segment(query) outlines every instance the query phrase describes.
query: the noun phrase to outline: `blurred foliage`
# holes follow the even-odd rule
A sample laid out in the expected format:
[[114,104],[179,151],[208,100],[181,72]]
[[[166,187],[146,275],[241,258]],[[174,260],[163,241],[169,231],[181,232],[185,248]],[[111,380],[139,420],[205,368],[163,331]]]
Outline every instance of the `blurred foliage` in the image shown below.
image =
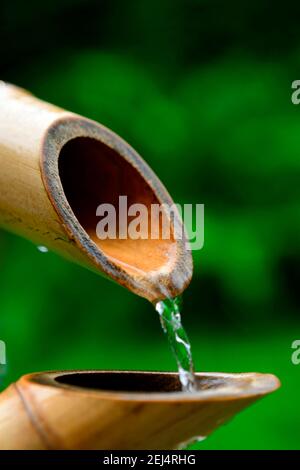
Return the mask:
[[[244,413],[197,448],[242,448],[299,449],[300,406],[298,401],[300,368],[291,364],[291,342],[299,338],[300,208],[299,108],[291,104],[291,81],[298,79],[300,43],[298,21],[299,2],[288,2],[284,9],[276,3],[205,0],[100,1],[92,0],[28,1],[2,1],[0,8],[1,78],[27,88],[44,99],[105,124],[130,142],[156,171],[177,202],[205,203],[205,248],[194,253],[195,275],[190,287],[186,292],[183,320],[191,339],[197,370],[274,372],[282,379],[282,389]],[[32,244],[1,231],[0,240],[0,338],[7,342],[8,367],[3,387],[24,373],[37,370],[79,368],[174,369],[174,363],[151,305],[120,287],[68,263],[51,253],[41,255]]]

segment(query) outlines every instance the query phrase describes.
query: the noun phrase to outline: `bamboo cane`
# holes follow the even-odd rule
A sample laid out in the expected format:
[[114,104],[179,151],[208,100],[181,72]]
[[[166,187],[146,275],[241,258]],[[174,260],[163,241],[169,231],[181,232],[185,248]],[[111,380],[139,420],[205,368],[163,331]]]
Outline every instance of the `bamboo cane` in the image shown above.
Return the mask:
[[175,296],[182,292],[190,281],[192,273],[191,253],[186,249],[185,240],[162,240],[99,240],[96,235],[96,206],[101,203],[114,202],[119,195],[127,195],[130,202],[144,203],[149,207],[151,203],[170,204],[174,203],[166,190],[155,174],[136,152],[118,136],[104,126],[39,100],[26,91],[2,82],[0,86],[0,226],[23,236],[40,245],[44,245],[69,259],[106,276],[142,296],[152,301],[171,295]]
[[174,449],[196,437],[205,438],[220,426],[232,418],[243,409],[265,395],[271,393],[280,386],[277,378],[268,374],[197,374],[199,391],[192,393],[181,393],[178,374],[168,373],[142,372],[69,371],[34,374],[24,376],[0,395],[0,449],[152,449]]

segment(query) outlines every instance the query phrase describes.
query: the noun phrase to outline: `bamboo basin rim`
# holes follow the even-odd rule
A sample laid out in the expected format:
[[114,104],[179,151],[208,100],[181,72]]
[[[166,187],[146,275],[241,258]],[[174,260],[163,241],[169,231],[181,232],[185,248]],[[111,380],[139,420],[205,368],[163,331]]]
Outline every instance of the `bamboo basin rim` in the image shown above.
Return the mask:
[[[195,392],[181,392],[178,374],[173,372],[137,371],[103,370],[71,370],[67,371],[53,371],[30,374],[24,376],[20,379],[23,384],[29,383],[37,387],[41,386],[67,390],[72,393],[87,395],[110,400],[143,401],[151,402],[160,401],[164,402],[172,401],[179,402],[196,401],[200,402],[213,401],[230,401],[253,398],[265,395],[274,391],[280,387],[280,381],[273,374],[249,373],[196,373],[201,388]],[[119,387],[128,384],[136,383],[148,385],[148,390],[126,390]],[[97,387],[83,386],[73,384],[84,379],[93,384],[97,383]],[[105,385],[104,389],[98,388],[97,381],[101,382],[105,378]],[[118,388],[114,389],[109,387],[109,380],[118,384]]]

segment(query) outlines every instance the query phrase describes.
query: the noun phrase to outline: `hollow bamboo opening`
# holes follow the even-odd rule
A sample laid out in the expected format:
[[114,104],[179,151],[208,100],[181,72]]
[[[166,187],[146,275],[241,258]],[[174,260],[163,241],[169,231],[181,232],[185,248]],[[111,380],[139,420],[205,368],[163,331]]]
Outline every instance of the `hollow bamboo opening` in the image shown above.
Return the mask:
[[[153,302],[166,297],[179,295],[189,284],[192,274],[192,257],[184,236],[180,238],[171,236],[175,231],[174,216],[169,224],[171,235],[167,239],[159,235],[157,239],[148,236],[144,239],[117,236],[113,238],[99,239],[97,230],[101,215],[96,216],[96,209],[101,204],[115,203],[119,196],[128,196],[127,206],[135,203],[142,204],[148,210],[151,204],[173,206],[173,201],[160,181],[148,165],[124,140],[102,125],[63,110],[39,100],[26,92],[10,85],[0,85],[1,100],[0,115],[0,226],[29,239],[37,245],[43,245],[68,259],[109,278]],[[184,228],[179,217],[175,218],[179,227]],[[129,216],[126,228],[133,222]],[[168,211],[161,207],[162,212],[168,216]],[[119,214],[117,205],[116,221]]]
[[53,387],[71,387],[75,390],[82,389],[88,391],[119,393],[121,394],[129,392],[134,396],[140,394],[150,394],[147,399],[151,400],[151,394],[158,395],[163,399],[168,400],[168,396],[176,396],[176,399],[189,401],[189,399],[197,396],[199,400],[213,399],[213,400],[225,397],[236,400],[242,397],[258,396],[267,394],[279,387],[279,382],[277,378],[270,374],[245,373],[237,374],[215,373],[196,373],[197,387],[197,391],[190,393],[183,393],[180,381],[179,374],[174,372],[132,371],[82,370],[84,371],[66,371],[35,374],[28,376],[32,382],[42,385],[49,385]]
[[[58,163],[61,182],[66,197],[76,217],[81,225],[102,252],[110,259],[127,270],[136,269],[145,272],[157,270],[166,264],[170,258],[175,255],[176,247],[172,231],[170,233],[170,239],[162,239],[161,223],[162,219],[160,214],[159,220],[152,220],[151,209],[153,204],[159,204],[157,197],[146,181],[136,169],[117,152],[103,143],[94,139],[86,137],[78,137],[67,142],[60,151]],[[121,235],[120,218],[125,217],[126,229],[135,216],[127,216],[127,208],[135,204],[143,204],[147,210],[148,218],[146,224],[148,229],[146,234],[147,238],[131,239],[127,233]],[[97,224],[102,219],[96,215],[97,207],[102,204],[111,205],[115,210],[116,229],[114,234],[112,230],[108,238],[100,239],[96,231]],[[151,239],[151,224],[156,224],[160,228],[158,239]],[[119,211],[119,196],[126,196],[126,214]]]
[[158,393],[181,392],[182,389],[178,374],[165,374],[157,373],[135,372],[120,373],[108,371],[104,373],[99,372],[89,373],[82,372],[78,373],[63,374],[55,377],[55,381],[61,384],[90,389],[106,391],[148,393]]

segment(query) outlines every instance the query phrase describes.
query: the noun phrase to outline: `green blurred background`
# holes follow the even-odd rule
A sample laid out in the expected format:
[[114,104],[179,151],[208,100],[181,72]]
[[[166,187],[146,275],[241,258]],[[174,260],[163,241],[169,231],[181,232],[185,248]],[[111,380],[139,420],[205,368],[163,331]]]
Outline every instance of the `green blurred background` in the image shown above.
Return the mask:
[[[196,447],[200,449],[300,449],[300,367],[291,363],[292,341],[299,339],[300,209],[300,108],[291,104],[291,82],[299,77],[300,38],[298,21],[300,10],[299,2],[285,2],[285,6],[257,0],[251,2],[208,0],[61,0],[41,1],[3,0],[0,9],[0,78],[24,87],[46,100],[101,122],[120,134],[140,152],[166,185],[176,202],[205,203],[205,247],[194,253],[194,278],[184,297],[183,322],[190,335],[197,371],[255,371],[276,373],[282,382],[281,390],[250,408]],[[0,231],[0,338],[6,342],[8,364],[1,388],[25,373],[47,369],[92,368],[174,370],[175,365],[152,305],[123,289],[50,253],[42,254],[31,243]]]

